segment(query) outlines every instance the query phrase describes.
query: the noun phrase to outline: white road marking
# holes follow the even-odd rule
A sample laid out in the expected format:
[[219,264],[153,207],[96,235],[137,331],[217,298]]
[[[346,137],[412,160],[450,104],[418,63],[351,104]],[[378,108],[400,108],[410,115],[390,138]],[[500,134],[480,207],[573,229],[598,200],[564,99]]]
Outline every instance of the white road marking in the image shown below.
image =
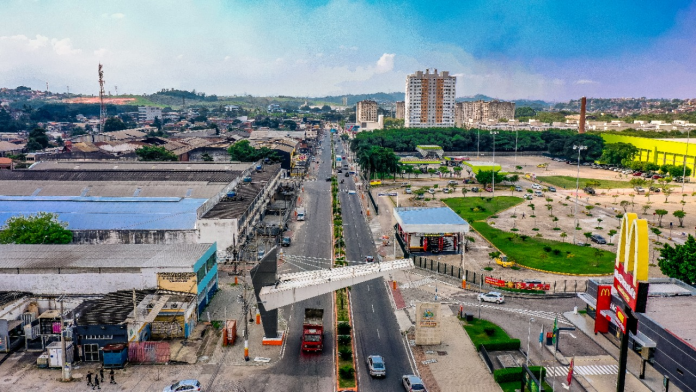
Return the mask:
[[373,313],[375,312],[373,303],[372,305],[372,309]]
[[380,338],[379,330],[377,328],[377,334],[379,340]]

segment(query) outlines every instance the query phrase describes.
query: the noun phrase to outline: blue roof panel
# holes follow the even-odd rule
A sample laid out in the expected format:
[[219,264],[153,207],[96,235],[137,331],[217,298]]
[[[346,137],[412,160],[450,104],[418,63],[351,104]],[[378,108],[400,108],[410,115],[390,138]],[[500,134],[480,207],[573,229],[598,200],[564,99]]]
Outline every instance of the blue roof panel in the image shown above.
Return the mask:
[[437,207],[433,208],[427,207],[401,207],[399,208],[395,208],[395,210],[402,220],[404,224],[416,224],[420,225],[425,224],[440,225],[444,224],[461,225],[467,225],[467,222],[458,215],[458,214],[448,207]]
[[207,199],[174,198],[139,198],[59,197],[30,197],[5,197],[0,198],[0,226],[4,224],[6,220],[13,216],[35,214],[39,212],[45,212],[56,213],[60,220],[68,223],[68,229],[77,230],[185,230],[194,229],[197,216],[196,211]]

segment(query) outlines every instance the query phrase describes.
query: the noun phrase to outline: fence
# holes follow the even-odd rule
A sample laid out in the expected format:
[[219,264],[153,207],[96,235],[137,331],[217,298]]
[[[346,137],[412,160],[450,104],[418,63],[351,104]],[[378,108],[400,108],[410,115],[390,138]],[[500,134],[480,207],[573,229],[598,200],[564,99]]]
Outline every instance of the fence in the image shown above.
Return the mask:
[[397,239],[397,243],[398,243],[402,251],[404,256],[402,257],[406,258],[410,258],[411,256],[409,249],[406,244],[398,233],[397,226],[398,225],[394,225],[395,238]]
[[168,342],[135,342],[133,343],[129,343],[128,348],[128,361],[133,363],[150,364],[163,364],[169,362],[170,358],[170,347]]
[[489,370],[490,374],[494,372],[494,366],[486,349],[483,344],[479,344],[479,352]]
[[370,190],[369,189],[367,193],[368,195],[370,200],[375,210],[376,215],[379,215],[379,209],[374,199]]
[[[478,285],[483,288],[490,289],[500,289],[505,290],[505,288],[489,285],[484,282],[487,277],[494,278],[493,276],[471,271],[435,260],[419,256],[413,256],[415,266],[419,268],[429,270],[444,275],[463,280],[471,284]],[[550,289],[545,293],[554,294],[585,292],[587,289],[587,280],[579,280],[571,279],[567,280],[548,282]]]

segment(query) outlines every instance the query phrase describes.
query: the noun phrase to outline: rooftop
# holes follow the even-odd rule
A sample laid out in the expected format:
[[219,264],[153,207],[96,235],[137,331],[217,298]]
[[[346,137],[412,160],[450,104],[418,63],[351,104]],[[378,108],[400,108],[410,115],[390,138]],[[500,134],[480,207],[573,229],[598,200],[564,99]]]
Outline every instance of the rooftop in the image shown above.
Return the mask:
[[407,232],[444,233],[456,233],[469,231],[469,224],[456,213],[448,207],[399,207],[394,209],[394,216],[401,227]]
[[[140,181],[195,181],[225,183],[231,182],[241,174],[243,170],[220,170],[214,171],[206,170],[202,171],[178,167],[182,170],[173,170],[169,169],[159,170],[148,169],[142,170],[123,168],[123,163],[119,161],[118,163],[110,163],[111,168],[92,169],[73,164],[74,169],[24,170],[3,171],[0,175],[0,180],[15,181],[85,181],[129,182]],[[50,161],[58,163],[62,162]]]
[[650,297],[647,303],[647,307],[645,315],[663,327],[672,334],[693,347],[696,347],[696,312],[693,311],[696,306],[696,297],[692,296],[678,296],[674,297]]
[[[133,291],[127,291],[123,290],[108,294],[101,298],[92,300],[87,300],[74,309],[73,314],[77,315],[76,319],[77,325],[111,325],[123,323],[133,311]],[[155,290],[140,290],[135,291],[136,303],[140,304],[147,296],[155,293]]]
[[13,216],[35,214],[39,212],[57,213],[60,220],[68,223],[68,229],[75,230],[193,230],[198,216],[197,210],[208,199],[168,197],[102,197],[46,196],[0,196],[0,225]]
[[225,197],[202,217],[204,219],[238,219],[245,213],[254,200],[263,189],[269,180],[276,176],[281,167],[277,165],[266,165],[264,171],[260,172],[251,172],[252,182],[241,182],[236,190],[235,198]]
[[213,244],[178,244],[160,245],[138,244],[96,245],[0,245],[0,269],[86,268],[161,268],[165,267],[190,268],[208,251]]
[[112,162],[96,161],[72,161],[65,160],[61,161],[44,161],[35,163],[30,169],[35,170],[122,170],[149,171],[242,171],[250,167],[253,163],[227,162],[229,163],[185,162],[153,162],[131,161]]

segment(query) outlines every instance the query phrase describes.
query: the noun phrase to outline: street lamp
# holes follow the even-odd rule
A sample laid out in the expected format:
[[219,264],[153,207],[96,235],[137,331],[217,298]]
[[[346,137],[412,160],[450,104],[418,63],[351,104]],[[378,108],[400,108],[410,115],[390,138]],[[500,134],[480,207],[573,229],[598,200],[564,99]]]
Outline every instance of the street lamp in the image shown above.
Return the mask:
[[499,131],[492,131],[490,132],[493,137],[493,161],[492,190],[492,196],[495,197],[495,177],[496,173],[495,168],[495,135],[499,133]]
[[518,142],[518,131],[519,130],[515,129],[516,134],[515,145],[515,157],[514,162],[515,160],[515,165],[517,164],[517,160]]
[[578,156],[577,170],[576,183],[576,187],[575,210],[574,214],[575,220],[575,225],[573,229],[573,244],[577,243],[576,242],[576,234],[578,223],[577,211],[578,205],[579,183],[579,173],[580,163],[581,151],[586,150],[588,146],[578,145],[573,145],[573,150],[577,150]]
[[528,342],[526,360],[526,364],[528,368],[529,366],[530,346],[531,327],[531,323],[535,321],[535,319],[534,318],[530,318],[529,322],[528,337]]
[[682,195],[684,192],[685,180],[688,150],[690,138],[690,129],[688,129],[687,132],[687,138],[686,151],[684,157],[683,167],[682,186]]

